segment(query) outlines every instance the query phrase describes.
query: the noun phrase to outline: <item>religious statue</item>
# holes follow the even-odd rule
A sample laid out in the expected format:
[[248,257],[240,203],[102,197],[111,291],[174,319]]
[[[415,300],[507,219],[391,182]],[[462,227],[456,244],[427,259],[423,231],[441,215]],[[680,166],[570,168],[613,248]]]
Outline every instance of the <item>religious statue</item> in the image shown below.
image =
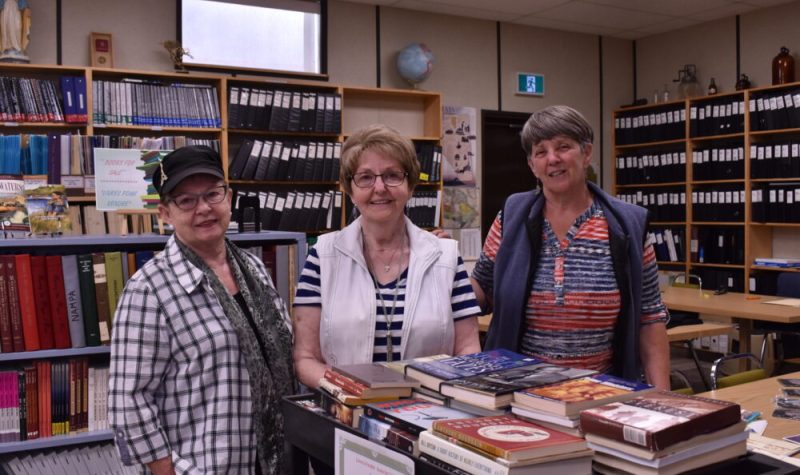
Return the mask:
[[31,13],[26,0],[0,0],[0,61],[7,62],[17,62],[28,63],[29,59],[26,53],[26,50],[29,43],[29,36],[31,24]]
[[183,57],[186,56],[193,58],[188,49],[182,47],[177,41],[168,40],[161,43],[168,52],[173,62],[175,67],[178,72],[188,72],[183,63]]

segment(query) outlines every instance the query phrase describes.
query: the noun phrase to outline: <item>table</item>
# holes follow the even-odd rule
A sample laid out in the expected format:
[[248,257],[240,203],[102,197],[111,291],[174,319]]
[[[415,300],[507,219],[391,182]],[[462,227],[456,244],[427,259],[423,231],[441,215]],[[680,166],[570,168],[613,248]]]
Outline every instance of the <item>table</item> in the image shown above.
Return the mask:
[[752,411],[760,411],[762,419],[766,420],[768,424],[764,435],[771,438],[780,439],[786,436],[800,434],[800,421],[777,418],[771,416],[774,407],[772,398],[780,393],[780,385],[777,381],[778,378],[800,378],[800,372],[788,374],[702,393],[697,395],[706,397],[738,403],[744,409]]
[[775,305],[764,304],[765,301],[777,299],[779,297],[752,295],[731,292],[720,295],[714,295],[709,292],[696,289],[673,287],[668,287],[662,293],[662,299],[665,305],[671,310],[679,310],[705,314],[731,317],[739,327],[739,338],[740,352],[745,353],[751,352],[750,343],[750,338],[753,328],[753,321],[765,321],[783,323],[800,323],[800,308]]

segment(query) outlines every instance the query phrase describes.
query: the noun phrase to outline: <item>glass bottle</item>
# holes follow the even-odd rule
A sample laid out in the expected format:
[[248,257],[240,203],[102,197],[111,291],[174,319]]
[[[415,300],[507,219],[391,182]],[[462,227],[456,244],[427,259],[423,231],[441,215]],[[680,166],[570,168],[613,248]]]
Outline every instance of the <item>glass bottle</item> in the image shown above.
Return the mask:
[[718,90],[716,85],[715,83],[715,79],[712,77],[709,84],[708,89],[708,95],[712,95],[717,94]]
[[781,47],[780,53],[773,59],[772,66],[772,84],[774,85],[794,82],[794,59],[789,53],[789,49],[785,47]]
[[669,92],[668,85],[664,83],[664,87],[662,95],[663,98],[663,102],[669,102],[670,98],[670,94]]

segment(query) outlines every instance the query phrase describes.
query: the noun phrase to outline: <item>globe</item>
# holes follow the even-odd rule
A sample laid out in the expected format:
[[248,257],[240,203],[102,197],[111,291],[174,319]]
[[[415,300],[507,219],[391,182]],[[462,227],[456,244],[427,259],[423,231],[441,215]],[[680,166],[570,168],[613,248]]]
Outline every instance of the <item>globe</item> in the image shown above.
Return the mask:
[[400,51],[397,56],[396,65],[399,75],[411,85],[415,86],[429,77],[433,68],[434,58],[430,49],[424,43],[412,43]]

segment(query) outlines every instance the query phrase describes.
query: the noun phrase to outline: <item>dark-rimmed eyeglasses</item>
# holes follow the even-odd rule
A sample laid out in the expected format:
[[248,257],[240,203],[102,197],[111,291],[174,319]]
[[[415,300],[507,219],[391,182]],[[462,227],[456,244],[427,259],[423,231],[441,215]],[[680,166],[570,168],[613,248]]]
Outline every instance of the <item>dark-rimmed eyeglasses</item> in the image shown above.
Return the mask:
[[349,177],[358,188],[370,188],[374,186],[377,178],[381,177],[384,185],[388,187],[393,187],[400,186],[405,180],[408,174],[409,173],[393,170],[395,171],[388,171],[382,174],[375,174],[368,172],[358,173]]
[[202,193],[197,194],[187,193],[182,193],[170,198],[169,201],[173,202],[179,209],[186,211],[191,211],[198,205],[200,197],[201,198],[210,205],[219,204],[226,198],[228,190],[227,185],[221,185],[212,188]]

